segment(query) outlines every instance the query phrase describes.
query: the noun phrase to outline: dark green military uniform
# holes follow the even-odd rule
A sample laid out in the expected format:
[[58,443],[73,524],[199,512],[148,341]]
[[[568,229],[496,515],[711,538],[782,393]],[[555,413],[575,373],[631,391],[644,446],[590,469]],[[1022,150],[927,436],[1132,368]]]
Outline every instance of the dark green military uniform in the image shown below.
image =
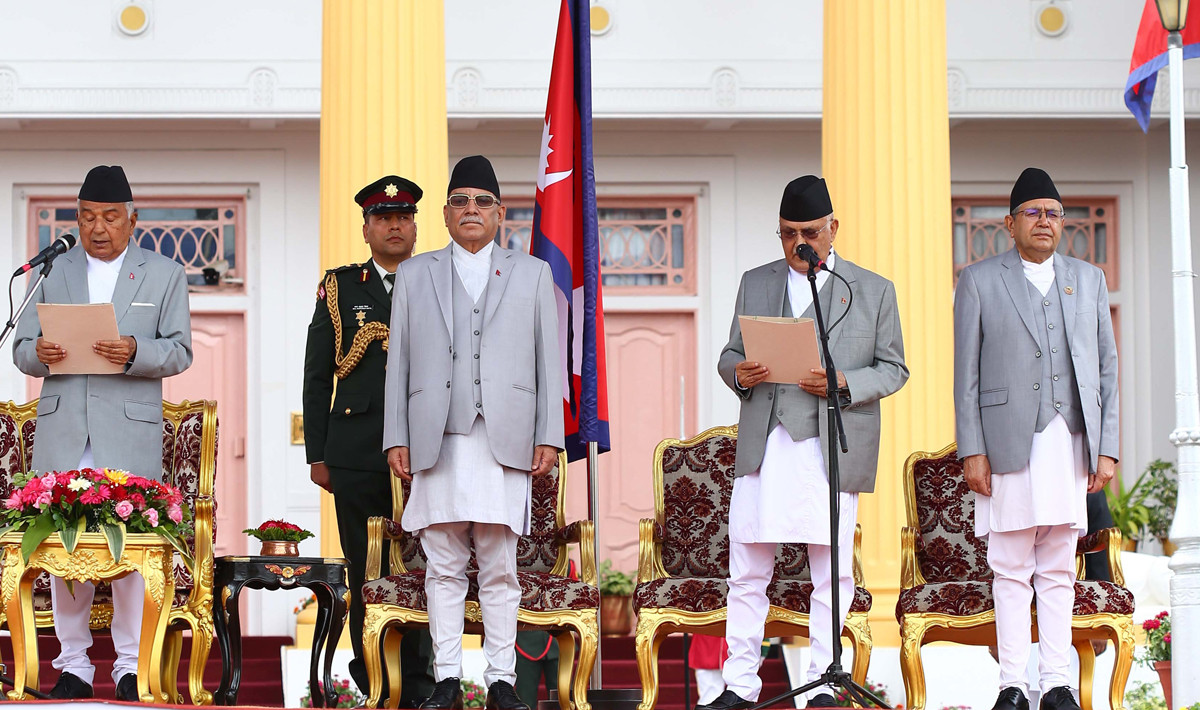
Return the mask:
[[[382,445],[386,348],[392,301],[377,267],[371,262],[353,264],[329,270],[318,286],[316,305],[307,338],[303,394],[305,443],[308,463],[324,462],[329,468],[343,553],[349,561],[349,585],[353,596],[350,611],[350,633],[355,656],[350,673],[364,693],[369,692],[361,646],[364,611],[361,595],[367,556],[367,520],[373,516],[392,517],[391,477]],[[406,702],[430,695],[434,681],[428,670],[432,647],[428,631],[406,633],[401,649],[403,708]]]

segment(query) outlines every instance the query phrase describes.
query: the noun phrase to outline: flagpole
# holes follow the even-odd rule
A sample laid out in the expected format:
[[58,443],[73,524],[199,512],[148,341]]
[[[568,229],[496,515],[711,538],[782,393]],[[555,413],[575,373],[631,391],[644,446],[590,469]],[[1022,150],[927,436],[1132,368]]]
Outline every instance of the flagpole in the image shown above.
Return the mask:
[[[598,442],[590,441],[587,446],[588,494],[589,516],[593,523],[593,559],[598,561],[600,557],[600,534],[598,508]],[[595,690],[603,688],[602,677],[602,634],[598,637],[594,667],[589,682],[589,690]],[[601,604],[597,608],[597,624],[601,629]]]
[[1195,273],[1192,266],[1188,175],[1185,150],[1183,92],[1183,45],[1180,31],[1171,31],[1168,38],[1170,101],[1170,140],[1171,162],[1169,174],[1175,343],[1176,407],[1176,427],[1169,437],[1178,450],[1179,485],[1177,503],[1170,538],[1179,547],[1168,563],[1174,574],[1170,583],[1172,638],[1172,691],[1174,706],[1184,708],[1200,700],[1200,677],[1192,664],[1200,655],[1200,517],[1194,513],[1200,509],[1200,399],[1197,392],[1197,363],[1194,294]]

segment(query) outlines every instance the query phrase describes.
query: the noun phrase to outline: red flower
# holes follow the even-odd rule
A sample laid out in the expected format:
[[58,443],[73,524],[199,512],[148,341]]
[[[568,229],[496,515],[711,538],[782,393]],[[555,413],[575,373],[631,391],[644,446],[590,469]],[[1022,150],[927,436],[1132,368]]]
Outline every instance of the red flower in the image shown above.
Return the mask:
[[1163,642],[1168,645],[1171,644],[1171,633],[1166,633],[1163,638]]
[[144,495],[139,492],[135,492],[130,497],[131,502],[133,503],[138,510],[143,510],[146,506],[146,500]]
[[1156,618],[1147,620],[1143,622],[1143,629],[1148,631],[1157,629],[1161,627],[1161,622],[1157,616]]
[[1162,619],[1165,618],[1169,616],[1169,611],[1167,610],[1163,610],[1154,618],[1158,619]]

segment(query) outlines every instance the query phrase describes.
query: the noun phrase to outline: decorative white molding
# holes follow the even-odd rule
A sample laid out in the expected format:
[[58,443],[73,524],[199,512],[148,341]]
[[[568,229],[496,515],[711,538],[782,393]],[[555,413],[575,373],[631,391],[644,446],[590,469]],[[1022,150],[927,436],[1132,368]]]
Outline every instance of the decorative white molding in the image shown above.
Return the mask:
[[260,109],[268,109],[274,106],[278,81],[278,76],[274,71],[268,68],[261,68],[254,71],[250,76],[251,99],[254,106]]
[[12,105],[15,101],[17,78],[15,71],[8,67],[0,66],[0,108],[6,108]]
[[473,108],[478,106],[480,87],[482,83],[481,73],[473,67],[463,67],[455,72],[449,84],[452,88],[459,105],[465,108]]
[[712,79],[712,85],[715,106],[721,109],[728,109],[733,107],[737,104],[738,98],[739,80],[737,72],[731,68],[726,67],[715,72]]

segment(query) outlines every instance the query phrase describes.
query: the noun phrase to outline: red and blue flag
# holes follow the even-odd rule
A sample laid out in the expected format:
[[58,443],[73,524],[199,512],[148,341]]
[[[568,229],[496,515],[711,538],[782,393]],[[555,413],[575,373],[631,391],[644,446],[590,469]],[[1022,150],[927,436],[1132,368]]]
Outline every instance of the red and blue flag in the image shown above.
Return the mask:
[[569,461],[586,457],[588,442],[596,442],[601,452],[610,448],[603,311],[600,272],[600,249],[592,149],[590,30],[590,5],[588,0],[562,0],[541,144],[532,235],[532,254],[550,264],[558,307],[559,341],[563,364],[565,434]]
[[[1159,71],[1168,65],[1168,33],[1162,26],[1154,0],[1146,0],[1134,45],[1129,76],[1124,94],[1125,103],[1145,132],[1149,129],[1151,105]],[[1181,32],[1184,60],[1200,56],[1200,14],[1196,22],[1187,22]],[[1188,13],[1188,21],[1193,9],[1197,3],[1190,3]]]

